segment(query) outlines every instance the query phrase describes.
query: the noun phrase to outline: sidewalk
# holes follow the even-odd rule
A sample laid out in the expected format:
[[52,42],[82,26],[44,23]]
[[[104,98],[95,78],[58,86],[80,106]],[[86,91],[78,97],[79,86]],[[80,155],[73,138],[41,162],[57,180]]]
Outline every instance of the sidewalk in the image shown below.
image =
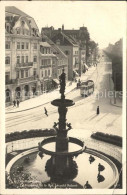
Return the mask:
[[118,91],[114,91],[114,84],[111,77],[113,75],[109,74],[109,78],[110,90],[111,91],[114,93],[112,97],[110,97],[110,103],[115,106],[118,107],[122,107],[122,96],[120,92]]
[[[13,105],[10,106],[6,108],[6,114],[20,112],[32,109],[46,104],[57,98],[60,98],[59,88],[51,92],[45,93],[39,96],[34,97],[30,99],[26,100],[22,102],[21,101],[19,107],[13,107]],[[95,67],[91,67],[87,72],[77,79],[81,78],[79,79],[81,80],[85,80],[89,79],[90,75],[91,77],[93,73],[96,69]],[[67,82],[66,85],[65,95],[69,93],[77,87],[77,83],[76,82],[72,82],[72,84],[70,85],[71,82]]]

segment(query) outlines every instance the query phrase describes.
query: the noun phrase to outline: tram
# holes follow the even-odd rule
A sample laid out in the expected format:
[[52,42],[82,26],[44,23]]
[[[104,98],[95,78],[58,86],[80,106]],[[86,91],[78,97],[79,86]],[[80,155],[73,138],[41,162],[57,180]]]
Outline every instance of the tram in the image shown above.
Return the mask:
[[88,96],[94,92],[94,84],[93,80],[89,80],[81,82],[80,91],[81,96]]

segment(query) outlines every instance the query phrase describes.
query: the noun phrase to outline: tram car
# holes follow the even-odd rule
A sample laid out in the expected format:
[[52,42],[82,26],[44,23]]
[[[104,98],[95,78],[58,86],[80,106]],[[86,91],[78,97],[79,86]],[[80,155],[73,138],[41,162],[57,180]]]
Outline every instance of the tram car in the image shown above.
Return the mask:
[[81,82],[80,91],[81,96],[88,96],[94,92],[94,84],[93,80],[89,80]]

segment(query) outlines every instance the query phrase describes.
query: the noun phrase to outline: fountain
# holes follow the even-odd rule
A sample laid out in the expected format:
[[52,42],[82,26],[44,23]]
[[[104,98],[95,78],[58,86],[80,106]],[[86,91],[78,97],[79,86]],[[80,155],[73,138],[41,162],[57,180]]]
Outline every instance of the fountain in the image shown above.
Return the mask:
[[[82,188],[86,189],[97,188],[112,188],[118,181],[118,171],[114,163],[109,159],[105,156],[96,151],[90,149],[86,147],[84,142],[76,138],[72,137],[68,137],[68,131],[72,129],[71,123],[67,123],[66,115],[69,107],[74,105],[74,101],[65,98],[65,90],[66,82],[65,84],[66,76],[63,68],[63,71],[59,78],[60,84],[60,91],[61,97],[60,99],[56,99],[51,102],[52,105],[58,107],[59,118],[58,122],[54,122],[54,126],[53,126],[57,133],[56,137],[49,137],[38,143],[38,148],[26,151],[14,160],[14,159],[8,164],[6,170],[10,175],[12,180],[16,179],[17,173],[20,174],[22,180],[24,179],[24,183],[26,182],[24,178],[21,174],[23,171],[29,174],[30,179],[35,178],[36,182],[39,181],[39,188]],[[16,171],[18,166],[18,172]],[[34,184],[34,179],[32,181]],[[27,188],[26,186],[23,188]]]

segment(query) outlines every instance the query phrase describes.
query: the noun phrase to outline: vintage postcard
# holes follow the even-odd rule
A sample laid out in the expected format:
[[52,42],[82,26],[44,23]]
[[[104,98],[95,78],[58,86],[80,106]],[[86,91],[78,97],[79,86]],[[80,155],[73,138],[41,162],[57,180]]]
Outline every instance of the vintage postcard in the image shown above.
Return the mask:
[[1,40],[1,68],[0,72],[1,82],[1,111],[0,115],[1,131],[1,145],[0,152],[1,156],[0,179],[0,194],[4,195],[21,194],[89,194],[126,194],[126,1],[30,1],[0,1],[1,19],[1,32],[0,36]]

